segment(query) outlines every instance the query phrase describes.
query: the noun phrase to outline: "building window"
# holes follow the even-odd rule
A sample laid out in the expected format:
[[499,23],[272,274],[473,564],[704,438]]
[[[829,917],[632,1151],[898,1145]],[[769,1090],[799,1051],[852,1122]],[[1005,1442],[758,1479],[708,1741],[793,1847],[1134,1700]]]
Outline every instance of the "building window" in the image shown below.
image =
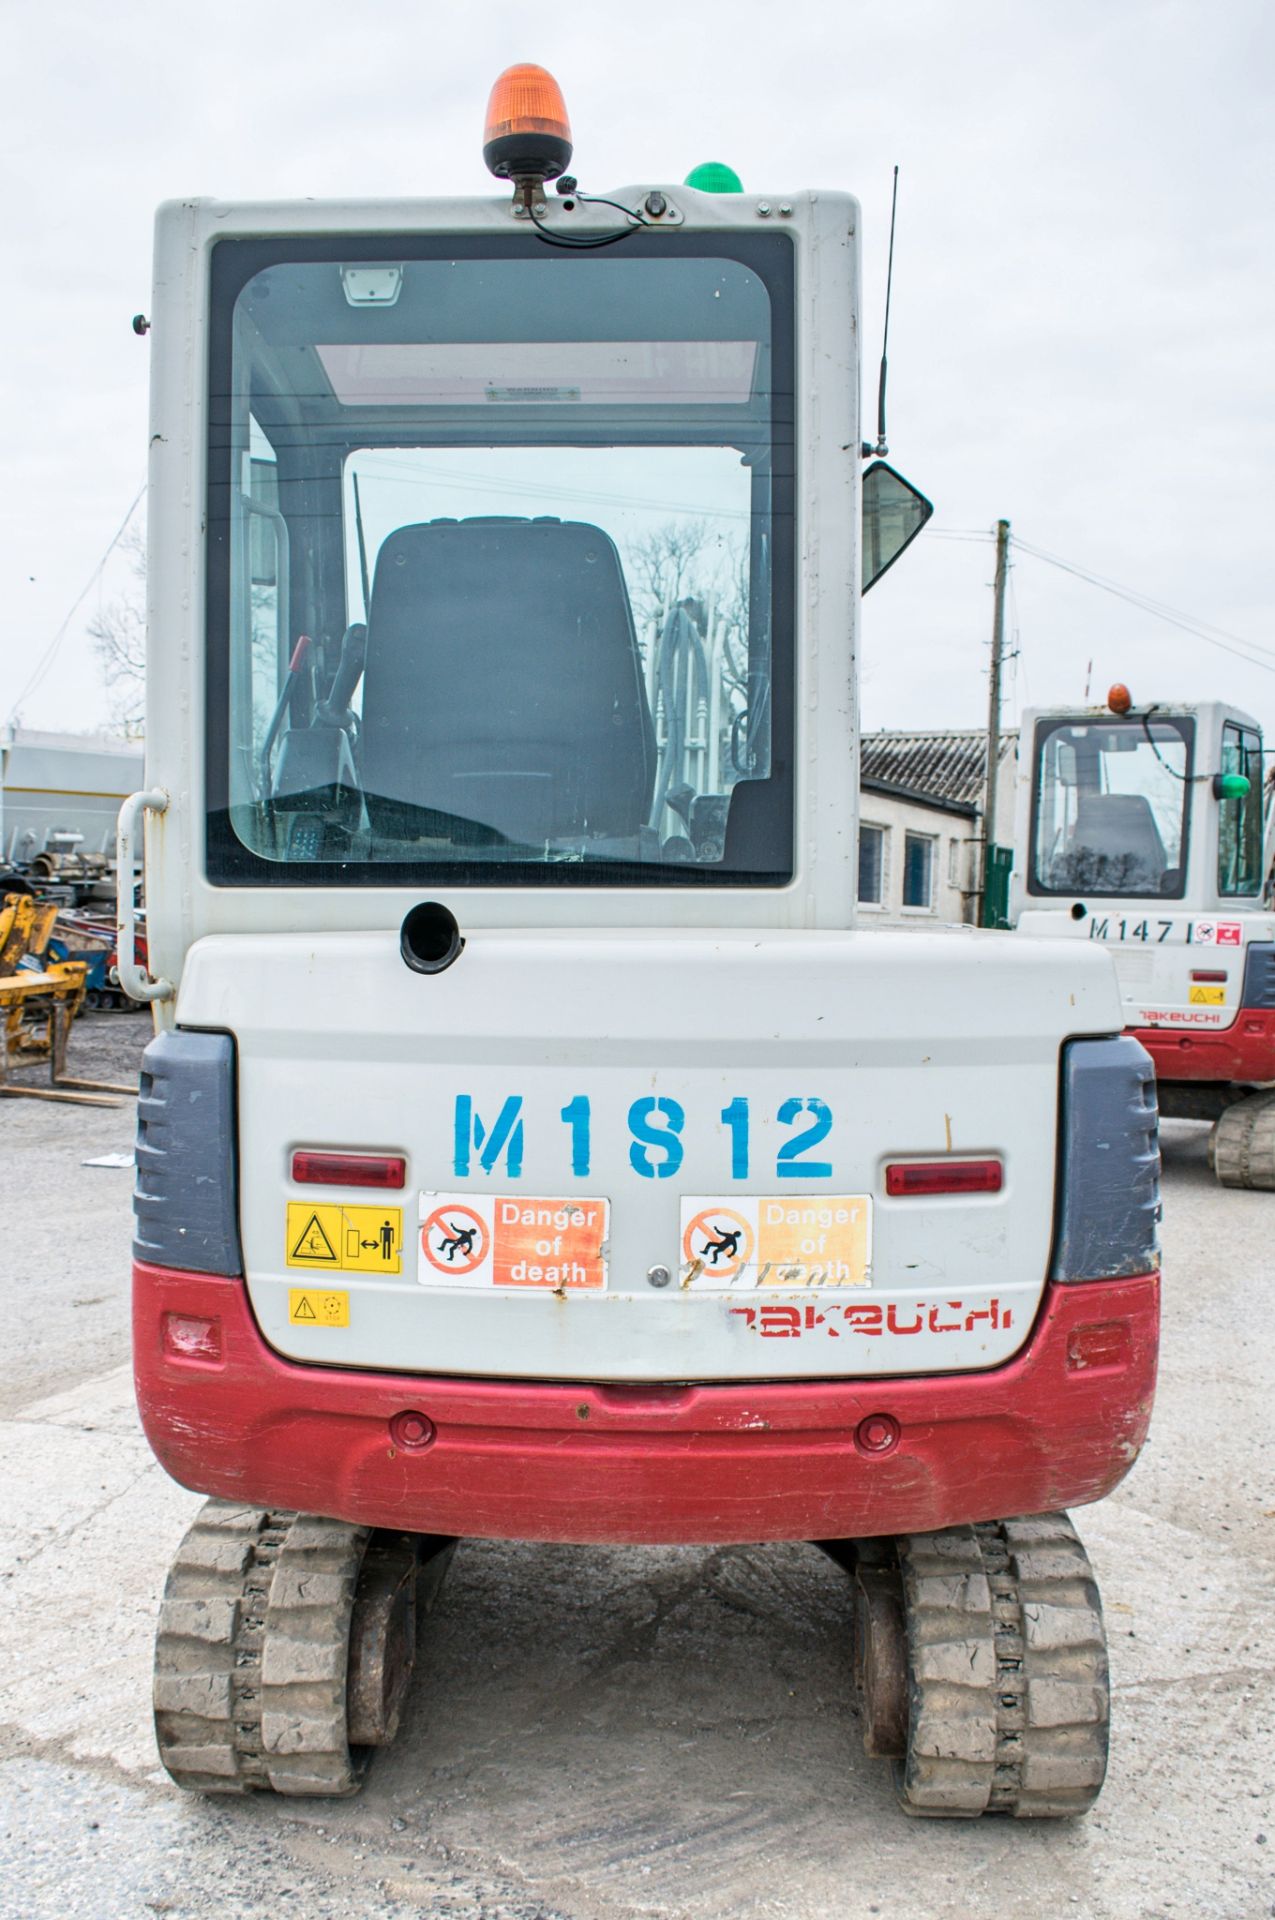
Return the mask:
[[886,830],[880,827],[860,824],[858,898],[861,904],[880,906],[884,901],[885,850]]
[[932,910],[933,904],[935,854],[935,841],[930,837],[906,832],[905,837],[902,905],[906,908]]

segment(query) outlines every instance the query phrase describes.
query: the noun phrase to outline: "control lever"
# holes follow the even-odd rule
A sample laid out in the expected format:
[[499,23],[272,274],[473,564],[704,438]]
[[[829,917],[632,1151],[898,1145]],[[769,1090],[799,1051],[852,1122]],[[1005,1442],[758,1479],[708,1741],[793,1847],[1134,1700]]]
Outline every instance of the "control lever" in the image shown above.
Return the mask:
[[355,720],[349,706],[365,668],[367,643],[367,627],[365,623],[355,623],[348,627],[343,637],[339,664],[327,697],[318,703],[315,714],[322,722],[351,730]]

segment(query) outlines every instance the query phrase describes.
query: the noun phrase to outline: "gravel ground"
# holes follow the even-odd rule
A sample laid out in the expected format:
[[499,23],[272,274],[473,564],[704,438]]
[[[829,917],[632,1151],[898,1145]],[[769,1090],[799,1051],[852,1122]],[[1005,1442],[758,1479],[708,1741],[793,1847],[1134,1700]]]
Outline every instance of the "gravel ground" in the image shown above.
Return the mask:
[[[68,1043],[66,1071],[70,1077],[135,1085],[140,1055],[154,1028],[148,1009],[114,1013],[84,1012],[74,1021]],[[28,1058],[10,1068],[10,1081],[14,1085],[46,1090],[50,1085],[48,1056]]]
[[[376,1760],[362,1796],[338,1803],[208,1802],[180,1795],[158,1768],[148,1718],[150,1639],[167,1562],[199,1501],[162,1475],[137,1428],[126,1359],[130,1170],[83,1163],[130,1148],[133,1108],[68,1108],[11,1100],[1,1105],[8,1226],[0,1299],[7,1336],[0,1415],[7,1469],[0,1535],[0,1920],[317,1916],[317,1920],[594,1920],[908,1917],[959,1920],[1073,1913],[1101,1920],[1250,1920],[1275,1914],[1275,1431],[1275,1346],[1266,1335],[1275,1196],[1221,1193],[1206,1172],[1203,1128],[1166,1126],[1166,1289],[1162,1384],[1149,1448],[1115,1496],[1076,1515],[1102,1582],[1112,1646],[1115,1730],[1109,1783],[1093,1815],[1075,1824],[911,1823],[897,1812],[883,1768],[864,1758],[850,1680],[850,1604],[844,1576],[807,1546],[634,1551],[465,1543],[423,1638],[416,1684],[399,1743]],[[71,1071],[127,1079],[150,1029],[146,1016],[106,1016],[76,1023]]]

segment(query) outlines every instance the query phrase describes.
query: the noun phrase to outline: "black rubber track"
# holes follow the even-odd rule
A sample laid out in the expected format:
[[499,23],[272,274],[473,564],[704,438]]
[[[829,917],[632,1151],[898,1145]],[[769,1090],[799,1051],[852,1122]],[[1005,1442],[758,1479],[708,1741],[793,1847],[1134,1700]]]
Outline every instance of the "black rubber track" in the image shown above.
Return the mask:
[[1209,1139],[1209,1159],[1219,1183],[1226,1187],[1268,1191],[1275,1190],[1275,1093],[1249,1095],[1226,1108],[1215,1123]]
[[970,1818],[986,1813],[1053,1818],[1083,1814],[1094,1802],[1105,1777],[1109,1721],[1108,1663],[1099,1597],[1087,1556],[1066,1514],[1057,1513],[905,1537],[897,1541],[908,1638],[909,1727],[906,1757],[896,1767],[896,1787],[905,1810],[918,1816]]
[[261,1788],[293,1795],[344,1795],[357,1791],[367,1754],[349,1747],[346,1730],[346,1682],[351,1619],[357,1581],[372,1530],[330,1520],[209,1500],[188,1531],[171,1567],[162,1604],[155,1654],[154,1699],[156,1732],[162,1762],[178,1785],[207,1793],[242,1793]]

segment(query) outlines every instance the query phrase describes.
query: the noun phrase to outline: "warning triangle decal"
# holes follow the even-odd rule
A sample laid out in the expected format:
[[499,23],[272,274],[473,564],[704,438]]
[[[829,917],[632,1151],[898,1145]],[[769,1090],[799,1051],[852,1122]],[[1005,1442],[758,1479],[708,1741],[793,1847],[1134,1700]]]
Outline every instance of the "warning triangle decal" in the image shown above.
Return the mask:
[[308,1298],[303,1295],[298,1301],[293,1318],[298,1321],[305,1320],[315,1320],[316,1316]]
[[338,1257],[317,1213],[313,1212],[292,1250],[290,1258],[318,1261],[329,1261],[336,1265]]

